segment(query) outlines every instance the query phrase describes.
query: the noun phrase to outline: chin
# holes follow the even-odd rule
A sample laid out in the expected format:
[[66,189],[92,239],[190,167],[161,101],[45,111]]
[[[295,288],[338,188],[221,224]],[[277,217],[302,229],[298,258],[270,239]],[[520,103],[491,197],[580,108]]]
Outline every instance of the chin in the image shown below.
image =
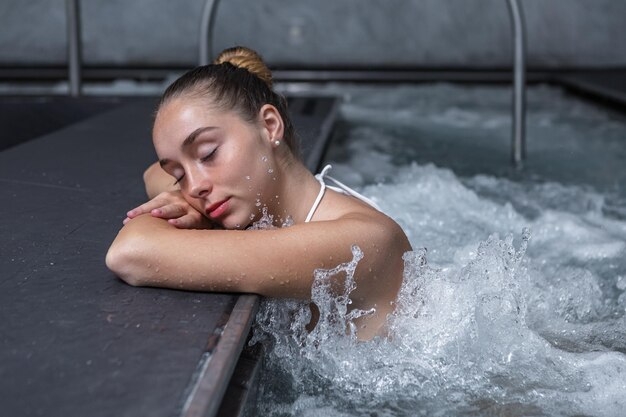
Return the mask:
[[252,222],[248,218],[242,219],[238,219],[230,216],[221,221],[220,223],[224,229],[231,230],[243,230],[249,226]]

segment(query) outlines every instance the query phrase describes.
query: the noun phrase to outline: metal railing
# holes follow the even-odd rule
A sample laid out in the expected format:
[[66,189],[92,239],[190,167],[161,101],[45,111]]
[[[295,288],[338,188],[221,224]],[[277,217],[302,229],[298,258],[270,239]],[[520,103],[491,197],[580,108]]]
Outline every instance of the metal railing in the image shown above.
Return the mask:
[[80,11],[79,0],[66,0],[67,39],[69,90],[69,95],[76,97],[81,95],[81,42]]
[[526,45],[526,33],[522,10],[521,6],[517,0],[507,0],[509,12],[512,24],[513,40],[514,70],[514,85],[513,100],[512,123],[512,161],[516,167],[521,168],[526,154],[525,128],[526,106],[525,81]]
[[[514,69],[514,84],[512,122],[512,160],[517,167],[521,167],[526,154],[525,131],[526,98],[525,91],[526,34],[524,20],[521,6],[517,0],[507,0],[507,3],[512,25],[513,39]],[[67,31],[68,47],[68,62],[69,94],[78,97],[81,93],[81,28],[79,0],[66,0]],[[212,60],[213,50],[212,52],[213,30],[219,0],[207,0],[204,5],[200,28],[199,51],[199,65],[206,65]]]
[[[516,167],[521,168],[526,154],[525,131],[526,100],[525,87],[526,35],[525,25],[521,6],[518,0],[507,0],[507,4],[512,26],[514,64],[514,82],[512,114],[512,162]],[[212,53],[213,30],[217,8],[219,0],[207,0],[204,7],[202,16],[199,43],[200,47],[199,54],[199,65],[207,65],[212,59]]]
[[212,61],[213,57],[212,45],[213,41],[213,31],[219,0],[207,0],[205,3],[202,14],[200,29],[199,48],[199,65],[207,65]]

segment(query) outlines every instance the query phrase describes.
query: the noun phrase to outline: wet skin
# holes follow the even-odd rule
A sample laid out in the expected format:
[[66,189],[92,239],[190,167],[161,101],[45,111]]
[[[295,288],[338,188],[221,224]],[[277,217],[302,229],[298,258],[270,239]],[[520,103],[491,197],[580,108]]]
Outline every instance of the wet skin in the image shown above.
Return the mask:
[[[305,167],[293,157],[282,141],[283,123],[274,106],[264,105],[254,123],[241,119],[236,113],[223,112],[194,101],[174,100],[160,109],[154,127],[153,138],[162,169],[178,182],[179,191],[172,187],[171,180],[153,200],[129,212],[129,218],[107,254],[107,266],[132,285],[148,285],[206,291],[252,292],[266,296],[310,299],[313,271],[318,268],[331,268],[352,258],[351,247],[356,243],[365,255],[356,269],[357,288],[352,294],[353,308],[378,310],[374,316],[358,319],[359,338],[368,339],[381,332],[401,284],[403,267],[402,254],[411,248],[401,228],[388,217],[354,198],[327,191],[311,223],[302,223],[319,191],[319,183]],[[244,228],[260,216],[259,202],[280,220],[291,215],[296,225],[287,228],[261,231],[227,230],[196,230],[208,227],[208,218],[228,229]],[[148,174],[146,183],[156,180]],[[339,288],[344,277],[337,277]]]

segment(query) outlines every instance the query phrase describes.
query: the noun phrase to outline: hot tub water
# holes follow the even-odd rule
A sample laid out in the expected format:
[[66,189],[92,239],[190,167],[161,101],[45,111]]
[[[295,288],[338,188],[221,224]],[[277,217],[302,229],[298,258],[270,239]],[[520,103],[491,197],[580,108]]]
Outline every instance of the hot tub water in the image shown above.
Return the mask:
[[395,315],[389,319],[390,338],[361,343],[341,333],[349,319],[345,294],[332,296],[322,285],[341,269],[350,279],[360,255],[358,248],[353,248],[354,259],[335,270],[318,271],[313,301],[330,314],[311,334],[304,329],[309,317],[307,305],[286,299],[265,301],[256,321],[255,336],[269,346],[261,386],[258,415],[346,416],[483,415],[571,415],[622,416],[626,407],[626,218],[626,205],[621,181],[626,175],[626,120],[565,97],[560,91],[544,87],[530,90],[529,163],[524,174],[508,168],[508,102],[510,95],[507,89],[440,86],[385,88],[346,88],[337,148],[331,150],[332,174],[375,200],[405,231],[416,251],[405,254],[405,277]]

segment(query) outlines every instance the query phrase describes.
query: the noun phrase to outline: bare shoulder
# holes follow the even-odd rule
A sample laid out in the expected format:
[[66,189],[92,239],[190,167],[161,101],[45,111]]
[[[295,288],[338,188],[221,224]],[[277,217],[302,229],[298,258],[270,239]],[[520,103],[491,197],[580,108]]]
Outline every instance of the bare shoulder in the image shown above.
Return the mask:
[[403,230],[392,218],[361,201],[353,197],[337,193],[333,190],[329,190],[326,201],[320,207],[319,220],[326,221],[334,221],[338,224],[345,223],[357,233],[364,233],[374,239],[379,239],[386,242],[388,250],[395,248],[404,252],[412,249]]

